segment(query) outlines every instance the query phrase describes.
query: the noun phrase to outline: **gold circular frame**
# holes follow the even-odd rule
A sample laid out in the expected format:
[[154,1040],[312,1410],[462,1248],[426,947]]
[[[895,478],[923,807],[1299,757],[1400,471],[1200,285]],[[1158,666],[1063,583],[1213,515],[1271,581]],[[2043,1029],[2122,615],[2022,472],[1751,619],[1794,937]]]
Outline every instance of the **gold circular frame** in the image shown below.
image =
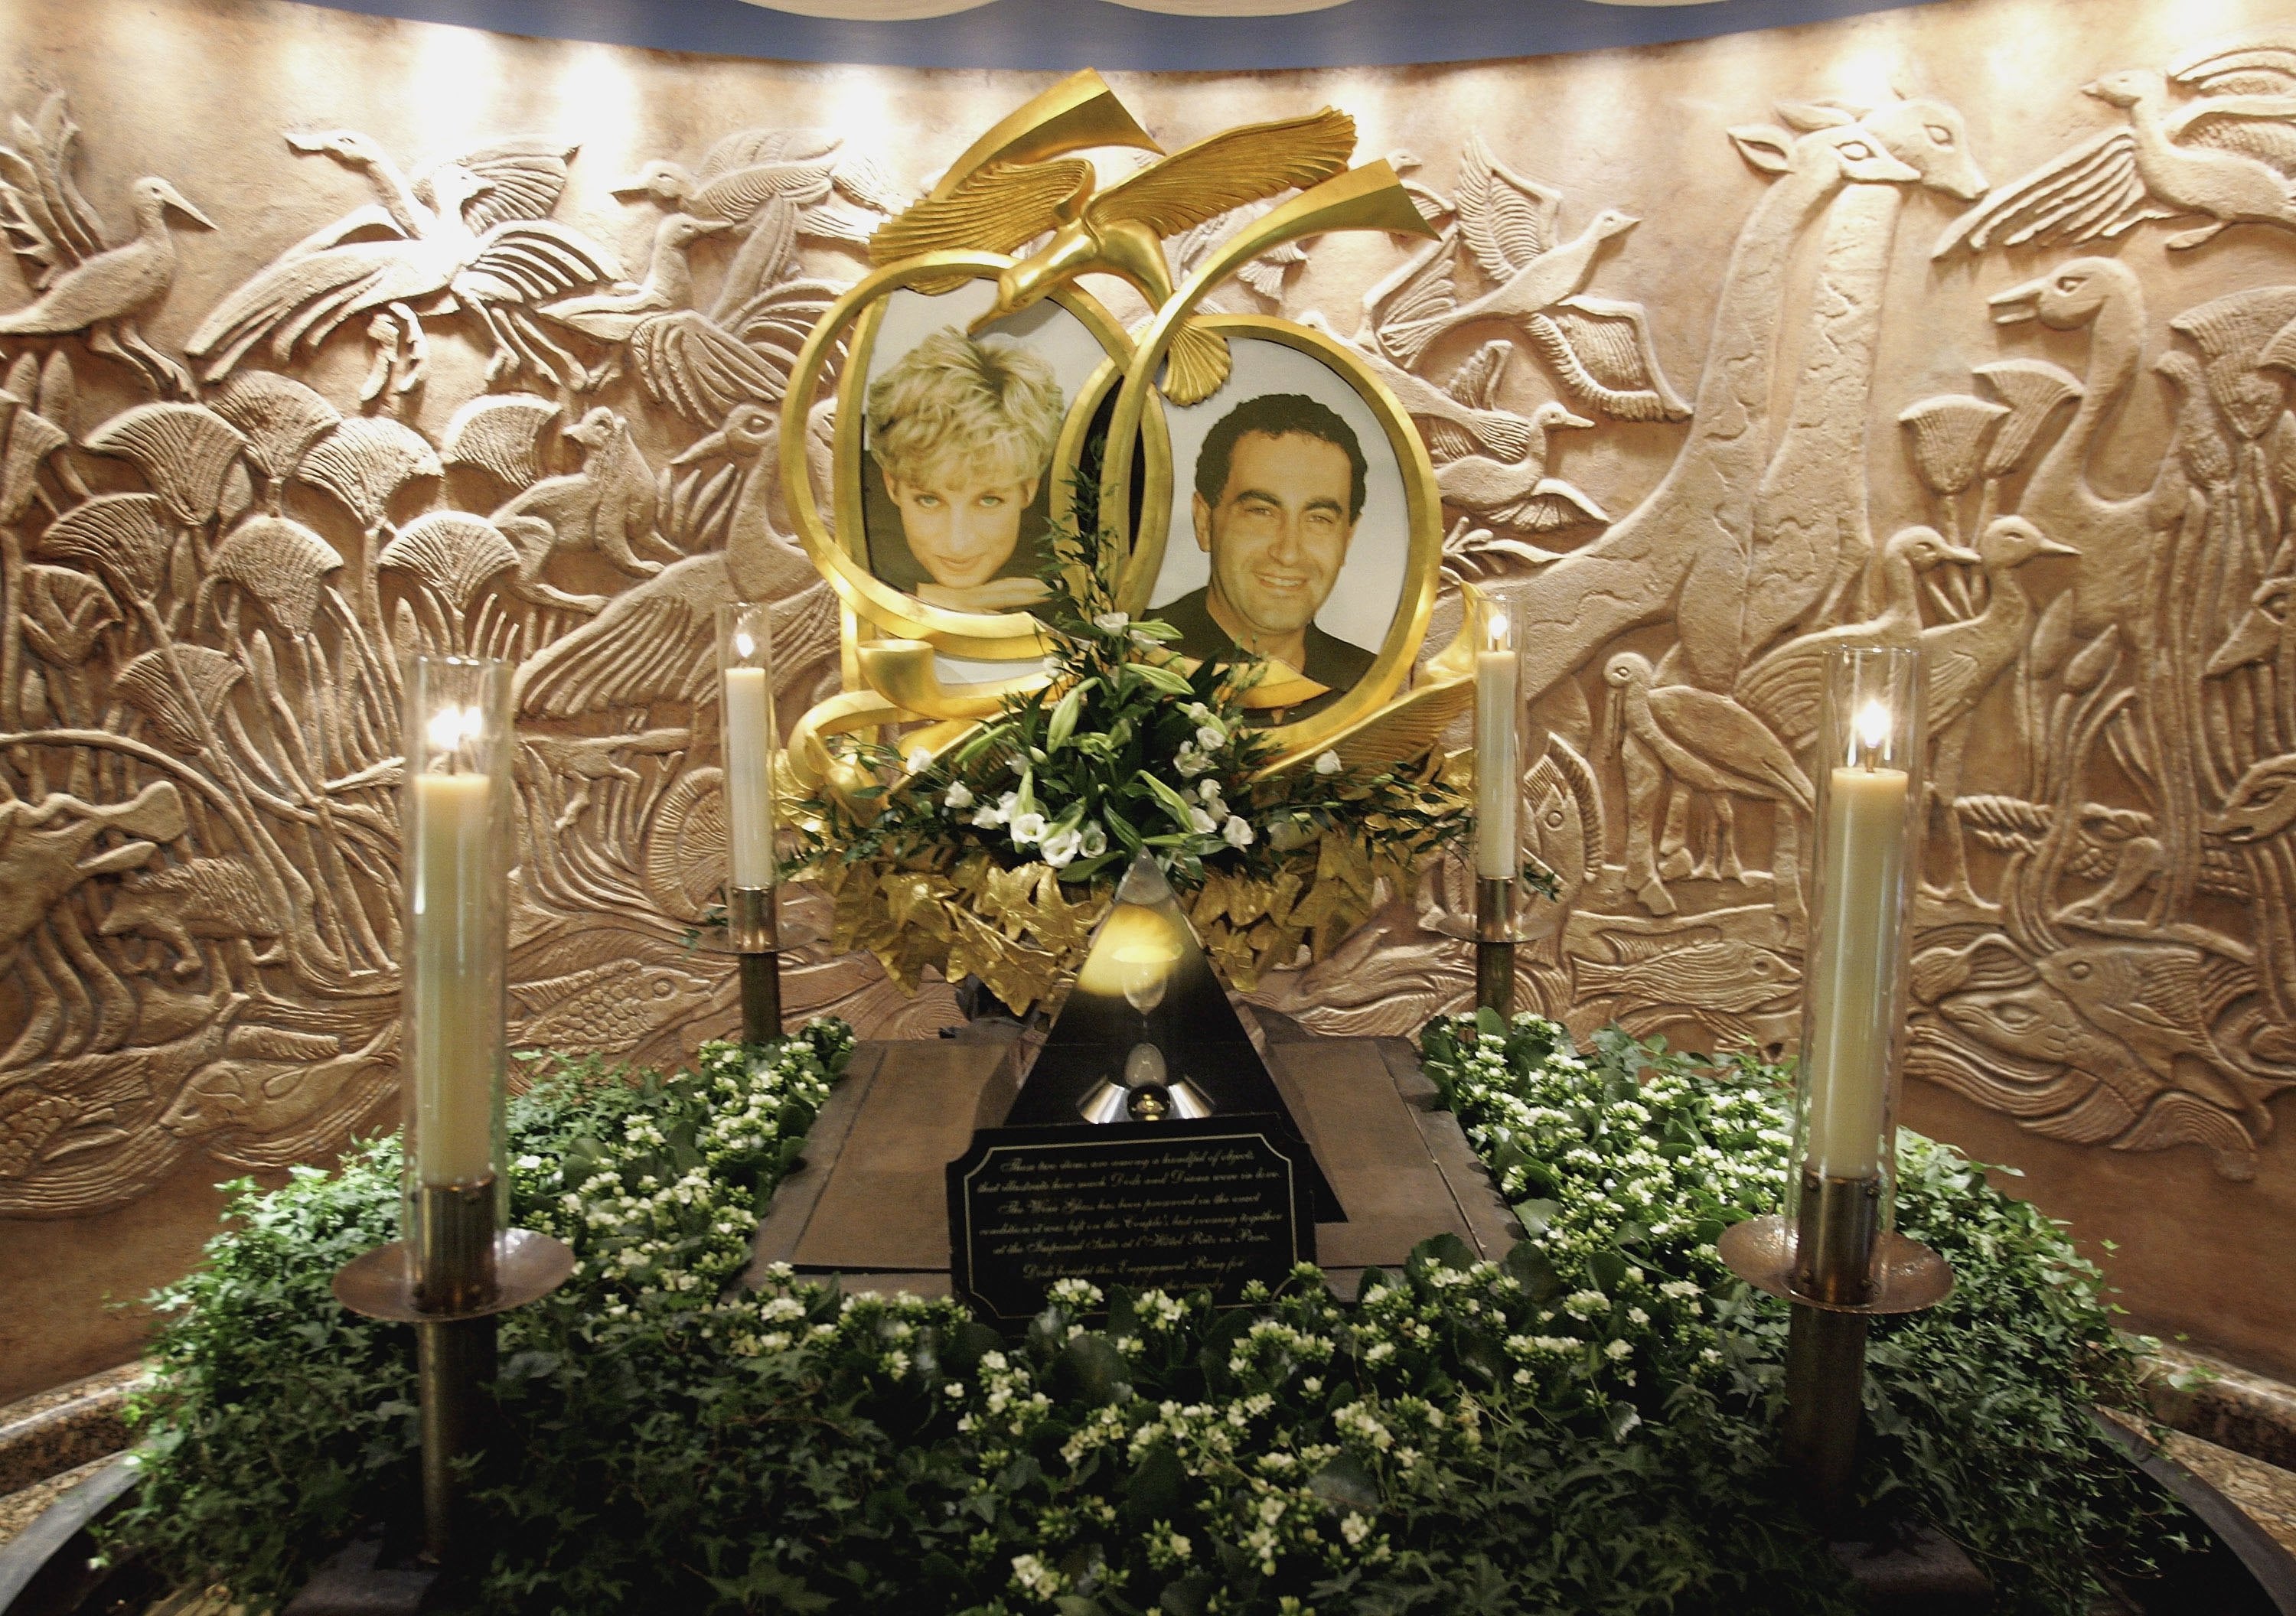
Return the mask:
[[[799,537],[819,571],[849,610],[887,637],[922,641],[952,656],[986,661],[1014,661],[1044,657],[1050,648],[1038,620],[1029,612],[966,613],[933,606],[878,579],[865,562],[862,402],[871,350],[890,296],[923,281],[992,278],[1014,261],[1002,254],[950,251],[928,254],[874,271],[841,295],[817,322],[797,356],[783,405],[779,468],[784,499]],[[1088,293],[1063,285],[1048,298],[1083,324],[1109,356],[1072,402],[1046,475],[1055,477],[1053,510],[1057,519],[1072,509],[1073,456],[1092,413],[1102,405],[1111,377],[1129,373],[1133,347],[1121,325]],[[849,328],[854,329],[837,391],[832,478],[835,526],[824,522],[807,459],[808,424],[825,364]],[[1135,411],[1133,431],[1149,422],[1139,447],[1146,465],[1169,464],[1160,411]]]
[[[1193,316],[1197,323],[1231,339],[1272,341],[1310,355],[1349,383],[1380,422],[1398,467],[1406,499],[1408,542],[1404,578],[1393,616],[1371,668],[1339,701],[1307,720],[1267,730],[1283,760],[1311,753],[1386,704],[1404,685],[1423,641],[1439,583],[1443,529],[1439,493],[1430,457],[1406,411],[1388,388],[1341,343],[1308,328],[1270,315],[1214,314]],[[1100,500],[1103,512],[1116,512],[1113,526],[1124,552],[1118,605],[1135,616],[1148,616],[1147,599],[1163,559],[1173,517],[1168,424],[1164,427],[1164,465],[1133,466],[1132,446],[1140,422],[1160,397],[1152,382],[1187,306],[1177,298],[1157,315],[1134,357],[1111,425]],[[1134,476],[1148,477],[1138,532],[1124,530]]]

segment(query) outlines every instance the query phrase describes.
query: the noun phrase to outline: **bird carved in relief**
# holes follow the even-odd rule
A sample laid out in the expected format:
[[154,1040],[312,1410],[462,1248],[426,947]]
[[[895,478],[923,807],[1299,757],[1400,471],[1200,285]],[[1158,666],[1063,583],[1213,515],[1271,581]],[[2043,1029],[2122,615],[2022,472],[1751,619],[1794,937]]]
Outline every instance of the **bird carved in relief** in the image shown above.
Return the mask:
[[1593,499],[1572,484],[1551,475],[1552,432],[1560,429],[1587,429],[1596,425],[1592,420],[1574,414],[1558,400],[1540,404],[1529,418],[1535,441],[1521,461],[1501,461],[1487,455],[1469,454],[1445,461],[1437,468],[1437,480],[1444,502],[1471,512],[1479,519],[1519,531],[1546,533],[1589,524],[1606,525],[1611,518]]
[[[939,195],[918,201],[879,229],[870,240],[871,257],[880,265],[931,252],[966,249],[1013,254],[1049,232],[1051,239],[998,273],[996,300],[972,325],[975,331],[1031,306],[1083,273],[1109,273],[1132,284],[1153,308],[1164,306],[1176,290],[1162,241],[1241,207],[1326,181],[1344,171],[1357,139],[1353,118],[1329,108],[1309,116],[1240,127],[1206,139],[1100,189],[1091,162],[1078,157],[988,164]],[[1225,339],[1191,321],[1175,331],[1168,357],[1163,392],[1176,404],[1193,404],[1212,394],[1226,379],[1231,363]]]
[[732,224],[744,223],[774,201],[785,200],[795,208],[798,233],[807,237],[856,245],[865,245],[884,218],[900,211],[904,199],[870,159],[844,151],[844,138],[824,129],[743,129],[714,143],[695,171],[668,160],[648,161],[635,175],[611,189],[625,200],[646,196],[666,208]]
[[170,216],[211,231],[215,224],[164,178],[145,175],[128,188],[137,232],[124,242],[108,246],[104,225],[79,192],[71,174],[72,145],[78,133],[60,94],[50,97],[34,121],[12,119],[15,146],[0,146],[0,232],[37,296],[32,303],[0,314],[0,336],[53,337],[85,332],[91,348],[135,367],[160,393],[191,394],[193,381],[186,367],[146,341],[137,319],[165,298],[178,267]]
[[483,324],[493,347],[487,377],[492,386],[530,365],[570,383],[583,374],[578,363],[541,331],[531,315],[540,305],[623,278],[611,254],[573,230],[546,218],[562,190],[573,149],[547,142],[510,141],[475,150],[437,165],[411,184],[377,143],[353,130],[317,135],[290,135],[289,145],[300,153],[326,155],[365,175],[380,200],[351,211],[278,256],[211,310],[185,346],[210,381],[222,380],[261,343],[283,366],[361,314],[382,317],[369,332],[381,343],[396,329],[413,371],[392,388],[402,395],[418,385],[425,345],[422,318],[467,310]]
[[625,343],[646,317],[662,311],[687,307],[693,302],[693,279],[686,251],[695,241],[731,227],[731,221],[703,219],[679,212],[665,216],[656,227],[646,275],[638,284],[560,299],[542,306],[540,313],[603,344]]
[[2106,75],[2084,87],[2085,93],[2126,112],[2126,122],[2090,137],[1999,190],[1947,228],[1931,253],[1935,259],[1989,248],[2084,242],[2120,236],[2142,222],[2199,216],[2210,222],[2168,238],[2171,249],[2196,248],[2234,224],[2256,223],[2296,229],[2296,39],[2265,38],[2231,48],[2208,48],[2173,65],[2168,73],[2132,69]]
[[1925,729],[1935,747],[1935,763],[1927,786],[1931,798],[1943,806],[1949,876],[1943,894],[1965,903],[1980,902],[1970,885],[1960,819],[1952,808],[1960,793],[1971,712],[2025,649],[2033,614],[2030,600],[2014,573],[2027,563],[2046,555],[2078,556],[2077,549],[2052,539],[2027,518],[2011,514],[1995,518],[1979,536],[1974,547],[1988,584],[1985,608],[1971,617],[1926,627],[1919,634],[1925,680]]
[[[1398,290],[1382,326],[1382,341],[1402,363],[1411,364],[1439,337],[1455,329],[1485,320],[1526,321],[1583,290],[1603,244],[1633,229],[1639,220],[1617,210],[1604,209],[1577,236],[1564,241],[1560,235],[1561,191],[1529,179],[1497,163],[1478,136],[1471,139],[1462,156],[1451,245],[1439,247],[1426,257],[1417,274]],[[1456,247],[1463,244],[1492,286],[1485,294],[1462,300],[1456,283]]]
[[1496,383],[1513,347],[1509,342],[1495,341],[1485,345],[1445,383],[1439,385],[1397,364],[1367,339],[1341,337],[1319,310],[1308,309],[1299,315],[1299,322],[1348,345],[1419,425],[1431,457],[1439,461],[1478,453],[1512,461],[1529,458],[1540,445],[1536,429],[1525,416],[1496,406]]
[[1918,643],[1923,632],[1919,595],[1919,576],[1946,564],[1977,565],[1982,559],[1978,551],[1952,544],[1933,528],[1916,525],[1898,531],[1887,543],[1878,561],[1882,608],[1874,617],[1801,634],[1763,654],[1740,674],[1733,692],[1742,704],[1793,747],[1806,747],[1816,734],[1821,713],[1828,653],[1838,646],[1874,644],[1909,648]]

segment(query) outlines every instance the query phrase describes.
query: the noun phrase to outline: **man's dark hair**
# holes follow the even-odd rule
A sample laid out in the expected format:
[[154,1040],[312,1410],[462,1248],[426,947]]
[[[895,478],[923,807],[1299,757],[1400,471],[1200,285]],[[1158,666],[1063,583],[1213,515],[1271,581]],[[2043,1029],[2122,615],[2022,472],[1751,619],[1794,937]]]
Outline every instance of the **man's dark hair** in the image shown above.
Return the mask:
[[1277,437],[1298,433],[1339,447],[1348,457],[1351,474],[1349,518],[1351,524],[1360,517],[1366,495],[1367,461],[1353,430],[1333,410],[1305,394],[1283,393],[1259,396],[1242,402],[1212,427],[1203,441],[1195,467],[1195,492],[1210,505],[1218,506],[1230,475],[1235,445],[1246,434],[1258,433]]

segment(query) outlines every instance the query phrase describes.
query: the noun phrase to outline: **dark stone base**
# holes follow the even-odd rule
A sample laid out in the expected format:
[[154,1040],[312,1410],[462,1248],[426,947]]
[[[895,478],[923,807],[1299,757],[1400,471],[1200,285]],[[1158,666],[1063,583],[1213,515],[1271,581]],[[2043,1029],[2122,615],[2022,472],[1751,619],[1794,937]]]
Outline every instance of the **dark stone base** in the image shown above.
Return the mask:
[[381,1537],[361,1537],[324,1564],[285,1609],[284,1616],[424,1616],[450,1608],[441,1574],[436,1568],[383,1565],[384,1546]]
[[1832,1549],[1853,1577],[1866,1608],[1875,1616],[1980,1616],[1991,1607],[1991,1582],[1956,1545],[1936,1533],[1925,1531],[1904,1546],[1835,1542]]
[[[752,1282],[766,1265],[787,1261],[801,1272],[840,1275],[857,1286],[937,1296],[949,1294],[950,1239],[945,1167],[970,1147],[975,1129],[1000,1125],[1017,1090],[1021,1031],[974,1024],[958,1038],[863,1043],[808,1136],[804,1162],[780,1187],[758,1234]],[[1441,1110],[1408,1042],[1398,1039],[1333,1039],[1299,1035],[1277,1023],[1267,1029],[1265,1063],[1345,1212],[1345,1220],[1316,1225],[1317,1259],[1341,1294],[1352,1298],[1367,1267],[1398,1269],[1419,1241],[1449,1232],[1486,1260],[1503,1259],[1520,1230],[1452,1114]]]

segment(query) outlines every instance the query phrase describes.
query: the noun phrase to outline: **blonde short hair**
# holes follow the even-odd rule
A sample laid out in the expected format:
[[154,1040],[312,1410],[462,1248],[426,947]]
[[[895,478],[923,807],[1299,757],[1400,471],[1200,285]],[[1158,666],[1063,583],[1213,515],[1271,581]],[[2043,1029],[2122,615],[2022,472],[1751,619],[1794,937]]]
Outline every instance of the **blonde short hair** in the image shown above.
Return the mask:
[[915,484],[935,467],[955,460],[976,465],[988,461],[998,482],[1016,482],[1041,475],[1052,455],[1065,411],[1064,396],[1047,362],[1020,340],[1001,333],[972,338],[951,326],[926,337],[869,386],[865,402],[871,453],[889,478]]

